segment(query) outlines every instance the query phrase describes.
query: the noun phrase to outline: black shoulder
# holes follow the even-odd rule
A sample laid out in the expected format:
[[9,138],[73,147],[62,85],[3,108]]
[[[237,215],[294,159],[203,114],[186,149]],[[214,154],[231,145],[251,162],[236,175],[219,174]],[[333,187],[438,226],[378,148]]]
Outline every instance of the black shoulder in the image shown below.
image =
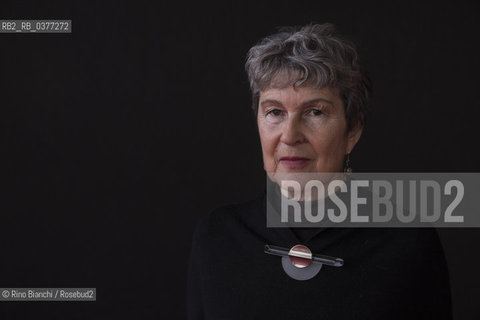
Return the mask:
[[194,242],[200,241],[205,238],[218,236],[228,231],[230,226],[241,224],[247,219],[249,215],[253,215],[258,213],[258,211],[263,209],[265,196],[260,194],[257,198],[243,202],[220,206],[211,211],[209,214],[201,218],[197,224],[193,238]]

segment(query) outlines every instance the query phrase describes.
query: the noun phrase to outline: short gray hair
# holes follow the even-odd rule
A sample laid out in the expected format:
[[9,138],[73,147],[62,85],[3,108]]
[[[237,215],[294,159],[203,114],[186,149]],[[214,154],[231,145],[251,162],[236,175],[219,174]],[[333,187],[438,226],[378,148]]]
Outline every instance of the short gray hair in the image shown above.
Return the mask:
[[245,67],[249,80],[254,111],[257,116],[260,92],[272,87],[281,88],[293,85],[294,87],[311,86],[318,88],[328,86],[339,89],[339,95],[344,105],[347,125],[349,130],[358,125],[364,126],[370,106],[371,94],[371,82],[365,70],[361,64],[355,46],[338,33],[334,26],[328,22],[324,24],[311,24],[301,27],[283,27],[277,33],[265,38],[249,50]]

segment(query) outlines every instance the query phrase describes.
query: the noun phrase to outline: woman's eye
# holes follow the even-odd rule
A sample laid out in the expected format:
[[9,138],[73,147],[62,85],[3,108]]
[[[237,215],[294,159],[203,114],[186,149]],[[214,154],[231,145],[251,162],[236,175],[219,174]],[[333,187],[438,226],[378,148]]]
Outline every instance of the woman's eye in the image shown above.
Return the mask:
[[277,117],[277,116],[281,116],[282,115],[282,111],[278,109],[274,109],[269,111],[268,110],[267,115],[271,115]]
[[311,109],[310,112],[310,114],[314,116],[319,116],[323,114],[323,112],[319,109],[313,108],[315,109]]

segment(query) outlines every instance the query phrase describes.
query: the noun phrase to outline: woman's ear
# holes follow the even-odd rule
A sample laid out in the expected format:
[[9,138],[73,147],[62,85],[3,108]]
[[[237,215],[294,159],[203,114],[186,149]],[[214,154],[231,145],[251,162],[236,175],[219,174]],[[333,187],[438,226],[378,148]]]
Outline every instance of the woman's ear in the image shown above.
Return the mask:
[[356,124],[347,134],[347,140],[348,138],[347,145],[347,154],[351,153],[351,152],[361,136],[361,135],[363,131],[363,125],[359,124]]

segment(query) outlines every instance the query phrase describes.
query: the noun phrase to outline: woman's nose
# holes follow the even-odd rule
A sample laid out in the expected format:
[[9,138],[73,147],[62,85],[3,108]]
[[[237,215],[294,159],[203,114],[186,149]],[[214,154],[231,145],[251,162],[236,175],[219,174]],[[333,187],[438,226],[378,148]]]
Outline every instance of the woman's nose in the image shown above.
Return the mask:
[[300,119],[296,119],[295,117],[291,117],[284,123],[284,127],[283,127],[280,141],[288,145],[295,145],[303,142],[306,140],[303,132],[303,128]]

